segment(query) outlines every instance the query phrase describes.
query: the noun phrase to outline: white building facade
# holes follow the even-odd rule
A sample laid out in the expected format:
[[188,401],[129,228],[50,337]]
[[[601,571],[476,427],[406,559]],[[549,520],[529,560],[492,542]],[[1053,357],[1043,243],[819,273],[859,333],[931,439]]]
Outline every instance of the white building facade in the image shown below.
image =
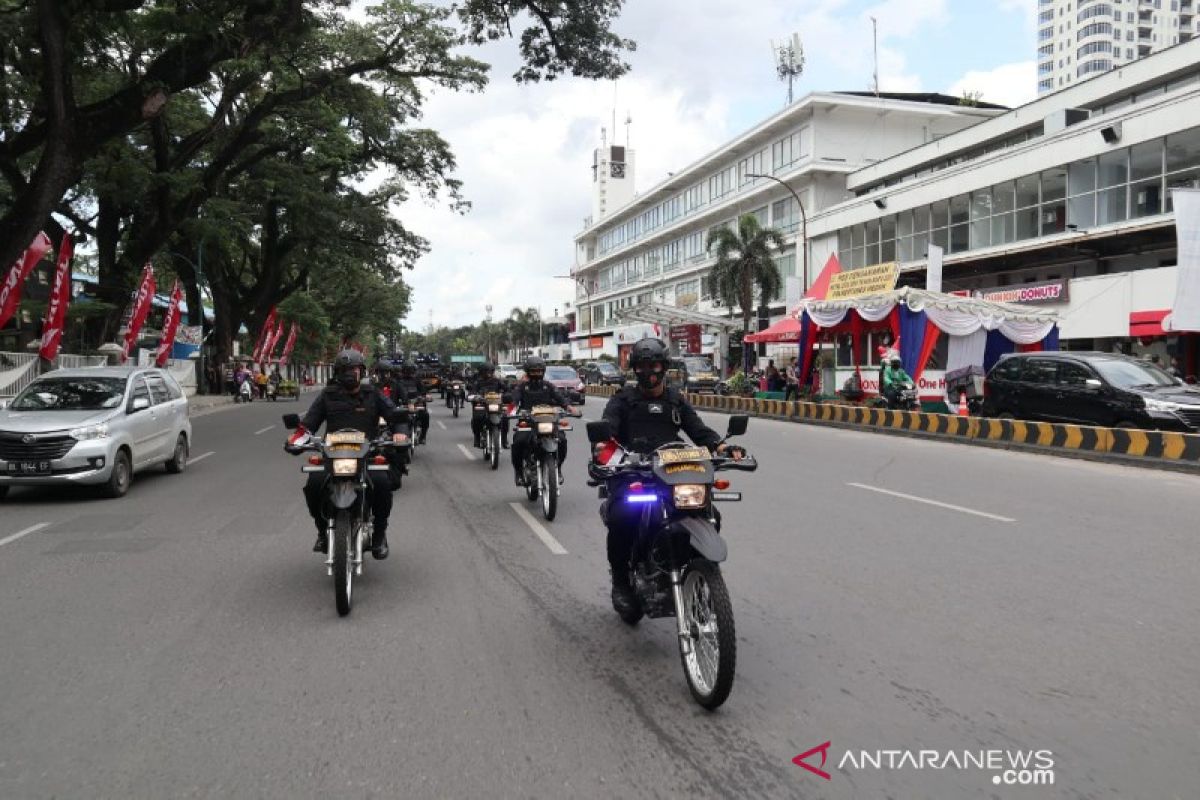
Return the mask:
[[[591,219],[575,240],[576,315],[572,352],[573,358],[617,357],[643,335],[656,333],[666,339],[667,327],[690,318],[702,327],[701,352],[722,356],[713,319],[726,316],[729,328],[740,328],[740,309],[735,318],[714,296],[707,277],[713,262],[705,247],[709,232],[719,226],[732,226],[740,215],[754,214],[762,224],[783,231],[790,243],[778,260],[788,289],[771,310],[778,316],[788,301],[795,302],[823,264],[820,253],[812,253],[807,281],[794,245],[800,237],[801,212],[789,188],[800,197],[808,218],[847,199],[847,176],[886,157],[938,140],[1004,112],[1000,107],[962,105],[958,98],[942,96],[852,93],[813,93],[609,213]],[[752,178],[756,175],[770,175],[786,183],[787,188],[767,178]],[[639,307],[669,311],[636,314]]]
[[1200,0],[1039,0],[1037,51],[1039,94],[1060,90],[1159,51],[1190,40],[1198,33],[1200,21],[1194,10]]

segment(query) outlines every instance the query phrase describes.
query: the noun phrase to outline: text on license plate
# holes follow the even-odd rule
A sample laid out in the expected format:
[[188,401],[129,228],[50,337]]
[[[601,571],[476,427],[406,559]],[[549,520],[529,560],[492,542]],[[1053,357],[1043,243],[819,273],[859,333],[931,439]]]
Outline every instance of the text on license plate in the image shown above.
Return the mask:
[[24,461],[22,462],[15,462],[10,464],[10,471],[20,474],[42,474],[50,472],[50,465],[48,461]]

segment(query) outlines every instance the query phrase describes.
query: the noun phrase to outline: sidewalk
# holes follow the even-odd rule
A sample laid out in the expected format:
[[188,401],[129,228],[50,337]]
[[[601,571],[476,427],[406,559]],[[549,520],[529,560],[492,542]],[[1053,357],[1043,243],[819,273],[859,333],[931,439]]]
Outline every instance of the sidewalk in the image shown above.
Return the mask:
[[[233,396],[226,394],[219,395],[195,395],[188,398],[190,417],[202,416],[235,407],[240,404],[235,403]],[[280,400],[275,403],[281,406],[298,406],[299,410],[295,413],[303,413],[308,407],[310,401],[305,399],[317,390],[315,388],[301,389],[299,402],[292,400]],[[266,400],[255,400],[254,403],[270,403]]]

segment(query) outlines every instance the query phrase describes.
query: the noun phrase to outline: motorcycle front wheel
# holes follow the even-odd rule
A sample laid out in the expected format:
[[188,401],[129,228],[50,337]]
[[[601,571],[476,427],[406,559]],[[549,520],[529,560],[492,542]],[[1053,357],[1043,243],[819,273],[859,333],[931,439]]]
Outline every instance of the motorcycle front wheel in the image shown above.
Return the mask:
[[556,515],[559,489],[556,472],[556,460],[552,455],[542,460],[540,470],[542,486],[541,495],[543,515],[547,521],[553,521]]
[[523,471],[526,485],[525,487],[528,500],[532,502],[538,499],[539,494],[538,481],[538,472],[536,460],[531,468],[529,459],[527,459],[523,466]]
[[736,640],[732,607],[727,588],[718,565],[705,559],[697,558],[690,563],[684,575],[682,590],[684,607],[678,610],[688,631],[690,648],[684,647],[684,639],[680,640],[682,666],[692,695],[696,702],[707,710],[714,710],[725,702],[732,690],[736,660]]
[[489,431],[489,450],[488,457],[491,470],[497,470],[499,465],[499,456],[501,447],[500,436],[500,431],[494,428]]
[[346,616],[351,612],[353,576],[353,526],[349,510],[340,510],[335,519],[333,549],[333,571],[336,605],[339,616]]

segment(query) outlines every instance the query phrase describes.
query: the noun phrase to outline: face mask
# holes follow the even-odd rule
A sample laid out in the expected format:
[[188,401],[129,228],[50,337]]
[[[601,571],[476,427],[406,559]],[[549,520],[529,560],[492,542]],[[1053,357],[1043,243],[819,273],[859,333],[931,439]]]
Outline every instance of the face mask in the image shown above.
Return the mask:
[[650,365],[640,366],[635,370],[638,386],[644,390],[655,390],[662,383],[663,369],[660,364],[652,364]]
[[356,368],[349,370],[344,370],[339,373],[338,380],[339,385],[348,390],[352,390],[360,385],[360,379]]

